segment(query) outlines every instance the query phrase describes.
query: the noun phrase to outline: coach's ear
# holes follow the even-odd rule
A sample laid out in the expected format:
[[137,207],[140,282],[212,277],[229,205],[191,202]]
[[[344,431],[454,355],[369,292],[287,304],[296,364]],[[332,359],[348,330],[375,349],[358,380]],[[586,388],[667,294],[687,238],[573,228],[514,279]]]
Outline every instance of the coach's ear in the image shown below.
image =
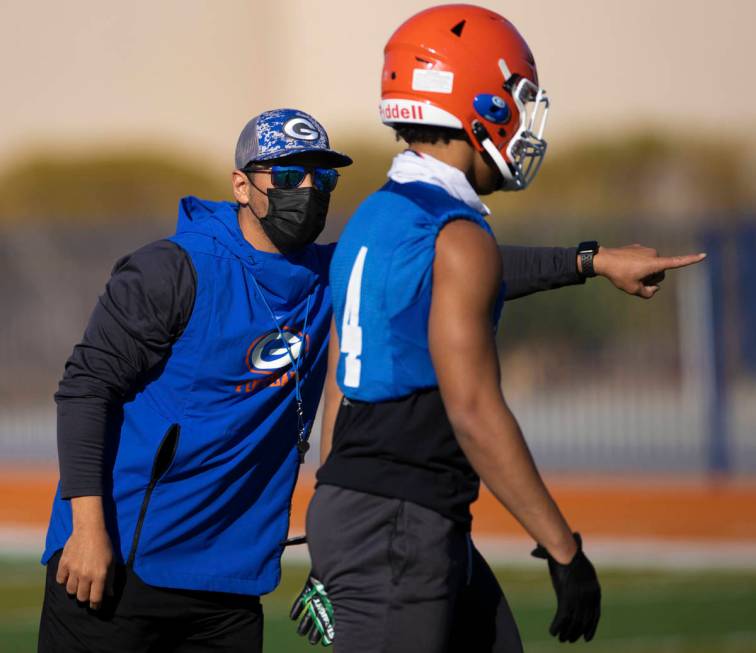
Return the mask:
[[250,203],[250,188],[249,181],[245,173],[237,169],[232,172],[232,188],[234,197],[239,204],[246,205]]

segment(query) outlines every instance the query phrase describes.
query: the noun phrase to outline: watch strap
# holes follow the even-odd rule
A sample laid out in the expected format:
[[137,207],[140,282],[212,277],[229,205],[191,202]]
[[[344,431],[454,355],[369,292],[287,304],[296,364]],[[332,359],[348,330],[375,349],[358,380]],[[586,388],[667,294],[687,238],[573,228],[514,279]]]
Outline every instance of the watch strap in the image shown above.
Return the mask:
[[593,265],[593,252],[588,251],[584,251],[579,253],[581,265],[581,276],[588,278],[595,277],[596,275]]
[[596,276],[593,263],[594,255],[599,251],[599,245],[597,241],[582,241],[577,247],[578,254],[580,258],[581,276],[585,278],[590,278]]

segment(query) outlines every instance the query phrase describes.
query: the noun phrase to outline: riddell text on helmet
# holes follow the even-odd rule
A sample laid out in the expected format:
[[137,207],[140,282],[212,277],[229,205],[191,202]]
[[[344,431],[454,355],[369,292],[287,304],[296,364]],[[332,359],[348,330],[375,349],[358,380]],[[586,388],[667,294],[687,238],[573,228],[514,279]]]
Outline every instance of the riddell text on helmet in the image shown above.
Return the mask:
[[400,120],[423,121],[423,106],[414,104],[410,106],[401,106],[385,102],[380,107],[380,116],[383,121]]

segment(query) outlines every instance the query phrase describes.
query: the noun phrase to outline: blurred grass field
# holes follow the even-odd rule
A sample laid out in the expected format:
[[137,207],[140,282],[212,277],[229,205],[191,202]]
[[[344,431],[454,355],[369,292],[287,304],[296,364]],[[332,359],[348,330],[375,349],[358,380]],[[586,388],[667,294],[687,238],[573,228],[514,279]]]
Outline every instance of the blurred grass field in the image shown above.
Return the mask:
[[[604,614],[596,639],[590,644],[559,644],[548,636],[547,627],[553,611],[554,601],[546,572],[533,568],[497,568],[497,574],[507,594],[519,624],[528,653],[582,650],[602,653],[756,653],[756,571],[649,571],[600,569],[604,595]],[[36,650],[36,638],[43,581],[43,568],[31,559],[0,558],[0,653],[28,653]],[[287,615],[290,603],[300,588],[307,569],[301,565],[288,564],[284,570],[283,583],[276,592],[264,599],[266,653],[286,653],[313,650],[297,637]]]

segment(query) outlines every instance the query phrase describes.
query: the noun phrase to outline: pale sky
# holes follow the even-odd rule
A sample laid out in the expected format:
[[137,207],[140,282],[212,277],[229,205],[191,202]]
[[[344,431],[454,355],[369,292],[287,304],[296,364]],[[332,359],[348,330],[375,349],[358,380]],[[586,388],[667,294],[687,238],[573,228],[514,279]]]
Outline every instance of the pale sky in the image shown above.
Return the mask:
[[[276,2],[253,0],[65,0],[0,0],[0,125],[0,168],[28,148],[120,142],[171,146],[231,167],[236,137],[249,116],[274,106],[295,106],[311,112],[326,125],[337,148],[339,139],[355,134],[391,141],[390,131],[380,126],[377,114],[383,45],[395,27],[414,13],[435,3],[416,0],[280,0]],[[754,83],[756,0],[539,0],[484,3],[516,24],[535,54],[542,83],[553,100],[547,136],[551,143],[566,143],[595,128],[604,131],[652,123],[666,130],[687,130],[692,134],[756,134],[756,87]]]

